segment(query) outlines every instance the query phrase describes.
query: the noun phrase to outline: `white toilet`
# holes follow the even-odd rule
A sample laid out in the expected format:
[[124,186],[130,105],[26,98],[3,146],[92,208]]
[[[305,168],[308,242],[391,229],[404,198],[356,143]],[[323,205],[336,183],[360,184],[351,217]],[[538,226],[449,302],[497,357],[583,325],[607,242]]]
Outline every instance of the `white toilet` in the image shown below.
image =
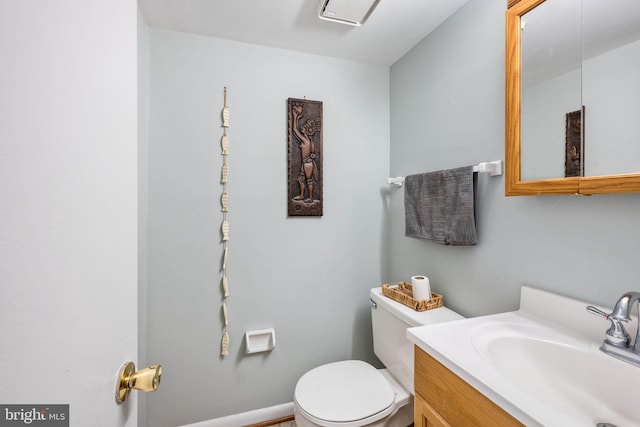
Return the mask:
[[294,396],[294,414],[296,427],[408,427],[413,421],[413,345],[406,337],[406,328],[460,319],[460,315],[445,307],[422,312],[418,312],[383,295],[381,288],[373,288],[370,292],[374,348],[374,352],[387,368],[379,370],[362,361],[350,360],[331,363],[314,368],[301,377],[296,386]]

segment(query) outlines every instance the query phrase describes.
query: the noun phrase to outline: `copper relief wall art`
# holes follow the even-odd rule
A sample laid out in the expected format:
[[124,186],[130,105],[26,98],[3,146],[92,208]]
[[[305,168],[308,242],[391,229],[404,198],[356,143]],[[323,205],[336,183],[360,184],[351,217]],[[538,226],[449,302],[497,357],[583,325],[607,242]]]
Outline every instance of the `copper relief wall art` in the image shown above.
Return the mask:
[[323,124],[323,106],[321,101],[315,101],[304,99],[288,98],[288,216],[323,216],[323,171],[322,156],[323,134],[322,130]]
[[584,176],[584,135],[583,131],[584,125],[584,107],[580,110],[574,111],[566,114],[565,139],[565,177],[577,177]]

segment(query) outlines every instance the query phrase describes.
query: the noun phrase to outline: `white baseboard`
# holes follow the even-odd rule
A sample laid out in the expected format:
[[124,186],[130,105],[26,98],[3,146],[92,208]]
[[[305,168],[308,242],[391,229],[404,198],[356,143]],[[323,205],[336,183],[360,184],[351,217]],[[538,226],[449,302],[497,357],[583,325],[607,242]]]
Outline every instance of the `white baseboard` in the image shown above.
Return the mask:
[[277,419],[294,415],[294,407],[293,402],[290,402],[274,406],[245,412],[231,415],[225,417],[207,420],[191,424],[180,426],[183,427],[239,427]]

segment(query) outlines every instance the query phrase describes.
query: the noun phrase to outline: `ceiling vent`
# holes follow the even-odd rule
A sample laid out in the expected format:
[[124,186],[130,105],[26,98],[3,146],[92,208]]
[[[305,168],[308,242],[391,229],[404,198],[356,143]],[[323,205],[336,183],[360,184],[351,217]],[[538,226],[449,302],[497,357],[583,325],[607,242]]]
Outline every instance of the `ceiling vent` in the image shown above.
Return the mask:
[[320,19],[356,26],[362,26],[367,19],[380,0],[319,0],[318,5],[318,16]]

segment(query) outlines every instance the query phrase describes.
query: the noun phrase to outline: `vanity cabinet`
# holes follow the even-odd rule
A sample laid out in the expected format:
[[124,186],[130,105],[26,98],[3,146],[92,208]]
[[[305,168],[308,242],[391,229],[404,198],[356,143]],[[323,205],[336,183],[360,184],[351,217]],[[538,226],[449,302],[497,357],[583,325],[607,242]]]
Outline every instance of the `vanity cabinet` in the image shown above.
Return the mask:
[[489,426],[493,427],[508,426],[524,426],[521,423],[420,348],[415,346],[415,371],[414,386],[415,390],[414,411],[414,426],[419,427],[462,427],[466,426],[473,427]]

